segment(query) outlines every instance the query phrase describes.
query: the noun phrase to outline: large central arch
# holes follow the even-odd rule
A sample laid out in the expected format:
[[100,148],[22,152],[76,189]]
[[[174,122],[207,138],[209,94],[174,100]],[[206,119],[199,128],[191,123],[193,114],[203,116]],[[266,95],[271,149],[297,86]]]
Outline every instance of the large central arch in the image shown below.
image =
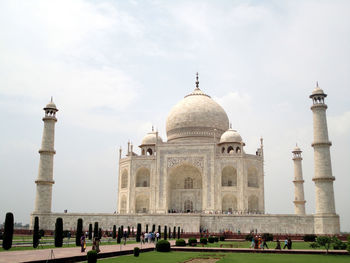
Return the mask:
[[198,168],[190,164],[182,164],[182,165],[175,167],[171,169],[168,178],[168,191],[167,198],[168,210],[171,212],[202,212],[202,177],[201,173]]

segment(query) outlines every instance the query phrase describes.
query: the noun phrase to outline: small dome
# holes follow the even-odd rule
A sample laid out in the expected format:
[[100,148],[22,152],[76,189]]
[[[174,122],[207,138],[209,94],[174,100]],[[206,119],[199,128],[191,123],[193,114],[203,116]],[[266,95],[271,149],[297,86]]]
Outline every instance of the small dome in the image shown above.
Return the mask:
[[294,152],[302,152],[300,148],[296,145],[296,146],[293,151]]
[[318,94],[323,95],[324,93],[324,91],[320,88],[318,86],[313,90],[312,95],[320,95]]
[[51,101],[46,105],[44,109],[53,109],[57,110],[57,108],[54,102],[53,103],[53,99],[51,96]]
[[240,143],[242,142],[242,138],[238,132],[237,131],[230,128],[230,129],[223,133],[220,139],[220,143]]
[[[142,140],[141,146],[142,145],[149,145],[156,144],[157,140],[157,133],[155,132],[151,132],[147,134]],[[161,137],[158,134],[158,142],[163,142]]]

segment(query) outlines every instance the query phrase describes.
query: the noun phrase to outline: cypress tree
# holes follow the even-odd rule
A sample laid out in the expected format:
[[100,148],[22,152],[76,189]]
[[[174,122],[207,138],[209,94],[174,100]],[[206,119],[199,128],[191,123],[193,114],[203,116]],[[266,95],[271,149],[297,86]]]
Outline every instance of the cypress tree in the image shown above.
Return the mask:
[[39,218],[37,217],[35,217],[34,225],[33,234],[33,248],[37,248],[39,244],[40,235],[39,234]]
[[159,239],[161,239],[161,226],[159,224],[158,227]]
[[132,234],[134,237],[134,226],[132,226]]
[[3,238],[3,242],[2,245],[3,249],[8,250],[12,247],[13,234],[14,224],[14,217],[12,213],[10,212],[6,214],[5,221]]
[[118,227],[118,233],[117,240],[117,244],[120,244],[121,242],[121,227]]
[[103,229],[99,228],[98,233],[98,238],[101,239],[102,237],[102,230]]
[[121,226],[121,230],[122,236],[124,232],[124,228],[122,224]]
[[173,231],[173,238],[176,239],[176,226],[174,226]]
[[169,232],[168,237],[169,235],[169,239],[171,239],[171,227],[168,227]]
[[130,234],[130,226],[128,226],[128,230],[127,234],[128,238]]
[[167,240],[167,226],[164,226],[164,240]]
[[152,233],[156,232],[155,231],[155,227],[156,227],[154,223],[152,226]]
[[55,230],[55,247],[62,247],[63,243],[63,222],[62,218],[58,218],[56,219]]
[[146,231],[144,232],[148,233],[148,224],[146,224]]
[[113,239],[116,239],[116,225],[113,225],[113,229],[112,236]]
[[98,222],[95,222],[94,225],[94,237],[98,237],[99,235],[98,230],[99,230],[98,226]]
[[83,221],[80,217],[77,221],[77,225],[76,238],[76,246],[80,246],[81,244],[80,240],[82,235],[83,235]]
[[92,238],[92,225],[90,222],[89,227],[89,232],[88,237],[90,241]]
[[177,231],[178,239],[180,239],[180,227],[178,227],[178,233]]
[[137,229],[136,242],[140,242],[141,230],[141,225],[139,222],[137,225]]

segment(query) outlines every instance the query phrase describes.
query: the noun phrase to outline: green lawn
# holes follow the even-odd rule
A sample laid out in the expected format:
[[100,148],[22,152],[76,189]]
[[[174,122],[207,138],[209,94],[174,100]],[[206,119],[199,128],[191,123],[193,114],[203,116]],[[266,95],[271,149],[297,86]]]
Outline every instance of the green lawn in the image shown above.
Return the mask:
[[114,258],[104,259],[98,260],[98,262],[109,263],[115,262],[140,263],[168,263],[183,262],[192,258],[205,258],[212,257],[221,259],[216,263],[255,263],[259,262],[264,263],[266,262],[271,263],[311,263],[350,263],[350,256],[319,255],[307,255],[273,254],[239,253],[206,253],[184,252],[171,252],[167,253],[155,252],[147,252],[145,253],[141,253],[139,257],[135,257],[132,255],[122,256]]

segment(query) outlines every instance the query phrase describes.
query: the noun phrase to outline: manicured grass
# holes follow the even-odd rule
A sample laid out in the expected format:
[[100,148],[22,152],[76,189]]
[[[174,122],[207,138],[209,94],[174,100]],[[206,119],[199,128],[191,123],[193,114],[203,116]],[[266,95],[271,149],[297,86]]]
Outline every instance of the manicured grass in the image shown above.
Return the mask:
[[162,263],[164,262],[168,263],[183,262],[192,258],[205,258],[212,257],[221,259],[216,263],[254,263],[259,262],[266,263],[264,262],[273,263],[322,263],[350,263],[350,256],[330,255],[305,255],[283,254],[273,254],[239,253],[206,253],[184,252],[171,252],[167,253],[157,252],[146,252],[140,254],[139,258],[132,255],[122,256],[114,258],[104,259],[98,260],[98,262],[109,263],[117,262],[138,263],[140,262],[145,263]]

